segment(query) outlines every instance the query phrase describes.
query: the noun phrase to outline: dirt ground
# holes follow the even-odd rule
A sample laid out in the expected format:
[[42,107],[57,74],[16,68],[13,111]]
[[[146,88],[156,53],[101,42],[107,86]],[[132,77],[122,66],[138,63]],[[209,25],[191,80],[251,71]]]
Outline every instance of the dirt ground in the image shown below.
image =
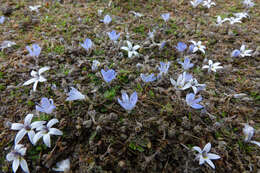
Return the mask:
[[[22,122],[28,113],[33,113],[36,120],[49,120],[56,117],[60,122],[54,126],[62,131],[63,136],[51,136],[51,148],[47,148],[42,141],[34,147],[26,135],[21,142],[28,148],[25,158],[32,173],[44,173],[51,172],[56,163],[69,157],[71,164],[71,172],[76,173],[159,173],[180,173],[223,172],[243,173],[260,171],[260,148],[256,145],[244,142],[243,123],[248,123],[256,129],[254,140],[260,142],[260,4],[255,1],[255,6],[249,9],[244,8],[240,0],[215,0],[216,5],[208,9],[201,6],[193,8],[188,0],[153,0],[77,1],[54,2],[49,1],[9,0],[2,0],[0,15],[6,17],[5,23],[0,24],[0,44],[7,39],[17,44],[0,52],[0,172],[12,173],[12,163],[6,160],[6,156],[12,149],[17,131],[10,130],[10,123]],[[177,59],[183,59],[184,55],[177,52],[175,47],[180,41],[190,45],[190,40],[201,41],[206,47],[206,54],[196,53],[187,55],[195,65],[189,72],[201,83],[206,84],[206,90],[199,93],[203,98],[201,104],[207,109],[203,111],[193,109],[186,104],[185,95],[193,90],[177,92],[171,84],[170,77],[176,80],[182,69]],[[192,148],[194,146],[204,147],[209,142],[213,145],[210,152],[217,154],[222,158],[213,161],[216,167],[215,171],[207,164],[200,165]],[[159,61],[171,63],[168,74],[160,80],[146,84],[140,78],[141,73],[158,73]],[[23,83],[31,78],[30,72],[49,65],[50,70],[44,73],[47,82],[38,84],[37,91],[32,92],[32,85],[23,86]],[[123,91],[138,93],[138,101],[131,113],[127,113],[117,102]],[[250,18],[244,19],[239,23],[232,25],[225,23],[221,26],[215,26],[217,16],[230,17],[235,13],[248,11]],[[56,108],[52,114],[37,112],[35,107],[42,97],[53,98]],[[126,39],[141,46],[138,57],[128,58],[126,53],[119,48],[126,45]],[[68,89],[72,86],[76,88],[89,98],[84,101],[66,101]],[[105,84],[99,71],[106,67],[114,69],[118,76],[109,84]],[[242,44],[253,51],[251,57],[231,58],[231,52],[235,49],[240,49]],[[215,73],[209,73],[201,67],[207,63],[206,58],[220,63],[224,67]],[[161,51],[157,46],[149,47],[148,32],[156,29],[155,42],[168,41]],[[28,56],[27,46],[37,42],[42,49],[40,56],[36,58]],[[95,46],[89,51],[85,51],[79,44],[89,37]],[[106,34],[113,30],[121,33],[118,43],[113,43]],[[101,64],[97,72],[91,70],[92,60],[98,60]],[[101,21],[107,13],[111,16],[112,22],[107,26]],[[167,23],[163,21],[160,15],[164,13],[170,13],[170,19]],[[38,12],[29,10],[29,5],[41,5]],[[131,11],[142,13],[143,17],[135,17]],[[247,94],[242,98],[234,98],[234,94]],[[98,10],[103,10],[102,15],[98,14]],[[22,172],[20,167],[18,172]]]

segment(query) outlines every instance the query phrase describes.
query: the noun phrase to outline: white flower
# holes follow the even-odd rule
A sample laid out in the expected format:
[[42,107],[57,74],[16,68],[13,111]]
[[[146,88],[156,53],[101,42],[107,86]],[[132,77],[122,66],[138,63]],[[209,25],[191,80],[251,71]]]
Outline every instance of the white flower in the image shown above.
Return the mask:
[[210,1],[212,0],[207,0],[203,1],[203,6],[207,6],[205,7],[209,8],[214,5],[214,6],[217,5],[213,2]]
[[207,48],[205,46],[201,44],[201,41],[196,42],[196,41],[191,40],[190,42],[192,42],[194,46],[193,51],[193,53],[197,52],[198,50],[205,54],[205,50],[203,50]]
[[22,157],[25,156],[26,152],[26,148],[21,144],[17,144],[16,146],[15,144],[14,150],[7,154],[6,159],[9,161],[13,161],[12,164],[12,168],[14,173],[16,172],[19,166],[20,165],[24,172],[29,173],[29,171],[28,166],[26,160]]
[[211,147],[211,143],[207,143],[203,149],[202,151],[201,148],[197,146],[194,146],[193,149],[194,150],[198,152],[199,152],[196,157],[196,159],[200,160],[199,161],[200,166],[201,165],[205,163],[206,161],[214,170],[215,168],[215,166],[211,160],[221,159],[220,158],[220,156],[212,153],[207,153],[210,151]]
[[56,168],[53,168],[54,171],[63,172],[68,172],[70,169],[70,160],[68,159],[66,159],[61,161],[57,163],[56,164]]
[[250,17],[247,12],[242,12],[240,13],[234,13],[234,16],[237,18],[243,19],[244,18],[250,18]]
[[221,16],[217,16],[217,21],[216,25],[219,26],[223,24],[224,22],[229,21],[229,18],[224,18],[222,21]]
[[67,101],[82,100],[86,99],[85,98],[85,95],[84,95],[78,91],[78,90],[73,87],[71,87],[71,89],[69,93],[68,94],[68,98],[65,100]]
[[2,50],[13,46],[17,44],[16,43],[11,41],[6,40],[4,41],[0,44],[0,49],[2,49]]
[[46,122],[44,121],[36,121],[32,123],[31,124],[32,117],[33,119],[33,114],[29,114],[25,117],[24,122],[24,124],[18,123],[12,123],[11,129],[14,130],[19,130],[15,138],[15,144],[18,144],[27,133],[29,138],[29,139],[31,143],[33,143],[33,139],[35,134],[34,129],[41,126]]
[[217,69],[222,69],[223,67],[218,65],[222,64],[218,62],[214,63],[212,62],[214,61],[210,60],[208,61],[208,65],[205,65],[201,68],[204,69],[208,69],[209,72],[214,71],[215,73]]
[[144,15],[138,12],[132,11],[128,12],[131,13],[136,17],[140,17],[144,16]]
[[51,141],[50,136],[53,135],[62,135],[63,133],[59,130],[55,128],[51,128],[53,125],[59,122],[56,118],[52,119],[48,122],[46,126],[44,125],[41,126],[35,129],[38,131],[40,131],[36,133],[33,139],[33,144],[35,145],[40,138],[43,137],[43,141],[47,147],[51,147]]
[[127,41],[127,43],[128,47],[124,47],[124,46],[120,48],[123,50],[127,51],[128,53],[128,57],[131,58],[134,54],[134,56],[138,56],[140,54],[136,51],[141,47],[138,45],[133,46],[131,42],[129,41]]
[[245,45],[242,45],[240,49],[240,56],[242,57],[249,56],[253,56],[250,54],[254,51],[252,50],[245,50]]
[[244,142],[245,140],[245,142],[249,142],[257,145],[260,147],[260,142],[254,141],[250,139],[254,136],[254,131],[255,131],[253,127],[247,124],[245,124],[243,129],[243,133],[245,136]]
[[241,18],[237,18],[231,17],[229,18],[228,18],[231,25],[235,24],[236,23],[242,23],[241,20]]
[[41,74],[50,69],[50,67],[42,67],[44,68],[40,68],[38,72],[37,72],[33,70],[31,71],[31,75],[33,78],[27,81],[23,84],[23,86],[27,85],[31,85],[29,84],[34,83],[33,87],[33,91],[36,91],[37,86],[38,82],[45,82],[48,80],[44,78]]
[[204,0],[192,0],[194,1],[190,1],[190,2],[193,7],[194,8],[195,8]]
[[206,84],[199,84],[197,80],[197,79],[194,78],[190,81],[191,85],[191,86],[194,92],[194,94],[197,94],[199,91],[204,90],[205,90]]
[[33,11],[38,12],[38,8],[42,7],[40,6],[42,5],[37,5],[35,6],[29,6],[30,10]]
[[100,62],[98,60],[94,60],[91,67],[92,71],[97,71],[99,66],[100,66]]
[[244,6],[248,8],[253,7],[255,5],[254,2],[253,2],[250,0],[244,0],[243,3]]
[[171,77],[170,80],[171,84],[175,87],[176,90],[185,90],[191,87],[192,85],[191,86],[192,75],[189,74],[185,72],[184,71],[182,75],[181,73],[178,77],[177,82],[173,79]]

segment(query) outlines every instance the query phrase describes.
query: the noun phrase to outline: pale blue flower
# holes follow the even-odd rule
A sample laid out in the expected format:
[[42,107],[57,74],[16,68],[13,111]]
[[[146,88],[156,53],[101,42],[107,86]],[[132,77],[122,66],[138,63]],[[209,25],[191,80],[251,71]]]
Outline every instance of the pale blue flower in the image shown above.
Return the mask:
[[231,53],[231,57],[239,57],[241,53],[240,50],[236,49]]
[[137,102],[138,98],[137,92],[132,93],[129,100],[129,97],[126,92],[123,92],[122,95],[122,100],[118,98],[118,102],[125,110],[130,111],[134,108]]
[[159,46],[159,50],[161,50],[165,47],[166,43],[166,41],[164,41],[160,43]]
[[26,48],[29,52],[29,56],[35,57],[39,57],[39,56],[41,52],[41,46],[40,48],[38,44],[34,44],[33,43],[32,48],[30,46],[26,46]]
[[115,80],[115,78],[117,74],[113,69],[110,69],[106,71],[103,69],[102,68],[101,73],[102,75],[104,80],[106,81],[104,82],[110,83],[114,78]]
[[115,30],[110,31],[112,32],[107,32],[108,36],[109,36],[110,40],[115,41],[120,37],[120,33],[117,34]]
[[190,63],[190,59],[187,57],[185,57],[184,62],[179,61],[178,63],[181,64],[184,70],[187,70],[193,67],[195,65],[192,63]]
[[148,82],[152,82],[156,80],[156,75],[155,77],[154,73],[150,74],[151,75],[141,73],[140,76],[143,82],[148,83]]
[[5,20],[5,18],[6,17],[2,16],[0,18],[0,24],[3,24]]
[[165,14],[161,14],[161,16],[166,23],[168,21],[170,17],[170,13],[163,13]]
[[87,51],[91,48],[93,44],[91,40],[92,39],[86,38],[87,39],[83,42],[85,43],[80,43],[81,46]]
[[78,91],[78,90],[73,87],[71,87],[71,89],[69,93],[68,94],[68,98],[65,100],[67,101],[82,100],[86,99],[85,98],[85,95],[84,95]]
[[183,52],[187,47],[187,45],[186,44],[182,42],[178,42],[176,48],[179,52]]
[[193,44],[192,43],[189,47],[188,52],[193,53],[193,52],[195,45]]
[[201,100],[202,102],[202,97],[200,96],[199,98],[195,99],[195,94],[191,93],[190,93],[186,95],[186,101],[187,105],[188,105],[195,109],[201,109],[204,107],[202,105],[198,104]]
[[43,112],[47,114],[51,114],[56,107],[54,104],[53,100],[51,99],[45,98],[45,97],[41,99],[41,103],[37,105],[36,106],[36,110],[40,112]]
[[108,25],[112,20],[112,18],[108,15],[106,15],[103,20],[100,21],[104,22],[104,24]]
[[170,62],[164,63],[165,62],[160,62],[160,66],[158,68],[160,72],[159,75],[160,76],[164,74],[165,76],[168,72],[168,68],[169,69],[171,63]]

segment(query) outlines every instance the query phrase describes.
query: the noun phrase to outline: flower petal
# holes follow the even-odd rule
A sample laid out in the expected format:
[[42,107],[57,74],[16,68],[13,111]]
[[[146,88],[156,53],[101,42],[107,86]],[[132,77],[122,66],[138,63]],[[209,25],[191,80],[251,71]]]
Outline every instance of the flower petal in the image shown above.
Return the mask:
[[210,150],[211,148],[211,143],[207,143],[203,149],[203,152],[204,150],[207,154]]
[[16,158],[14,154],[13,153],[12,151],[10,154],[9,152],[6,156],[6,160],[11,161],[15,160]]
[[24,121],[24,125],[30,125],[31,123],[32,117],[33,119],[33,114],[27,114],[27,116],[26,116]]
[[206,162],[214,169],[215,169],[215,165],[214,164],[210,159],[206,159]]
[[19,159],[15,159],[14,161],[13,159],[12,168],[14,173],[16,172],[18,168],[20,163]]
[[31,143],[33,144],[33,139],[35,135],[35,132],[32,130],[31,130],[28,132],[28,136]]
[[220,156],[212,153],[208,153],[208,157],[210,160],[214,160],[222,158]]
[[43,137],[43,140],[46,146],[50,148],[51,146],[50,135],[49,134],[45,134]]
[[44,72],[49,70],[51,68],[47,66],[45,67],[40,68],[38,72],[39,72],[39,76],[41,73],[45,73]]
[[196,146],[192,147],[192,149],[200,153],[202,153],[202,151],[200,147]]
[[33,144],[34,146],[43,135],[44,135],[42,131],[41,131],[37,133],[36,133],[33,139]]
[[12,123],[11,128],[11,130],[20,130],[25,126],[23,124],[19,123]]
[[50,128],[49,133],[49,134],[54,135],[62,135],[63,134],[62,131],[61,131],[58,129],[54,128]]
[[15,144],[18,144],[26,134],[27,132],[24,128],[20,130],[17,134],[15,138]]
[[54,119],[56,118],[52,119],[47,123],[47,127],[49,128],[53,126],[55,124],[59,122],[58,119]]
[[37,78],[33,78],[29,80],[24,83],[23,86],[30,85],[30,84],[35,82],[36,80],[37,82]]
[[20,163],[21,167],[25,173],[29,173],[29,171],[27,163],[25,159],[23,158],[21,158]]

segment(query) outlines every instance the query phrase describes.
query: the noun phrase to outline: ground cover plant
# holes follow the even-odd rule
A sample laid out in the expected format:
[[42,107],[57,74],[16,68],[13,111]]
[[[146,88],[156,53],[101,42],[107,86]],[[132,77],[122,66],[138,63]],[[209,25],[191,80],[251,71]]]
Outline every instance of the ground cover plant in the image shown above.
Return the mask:
[[122,0],[56,1],[2,0],[0,8],[0,166],[0,172],[73,172],[77,173],[130,172],[197,172],[260,172],[260,63],[260,4],[252,0],[236,0],[232,1],[216,0],[181,0]]

